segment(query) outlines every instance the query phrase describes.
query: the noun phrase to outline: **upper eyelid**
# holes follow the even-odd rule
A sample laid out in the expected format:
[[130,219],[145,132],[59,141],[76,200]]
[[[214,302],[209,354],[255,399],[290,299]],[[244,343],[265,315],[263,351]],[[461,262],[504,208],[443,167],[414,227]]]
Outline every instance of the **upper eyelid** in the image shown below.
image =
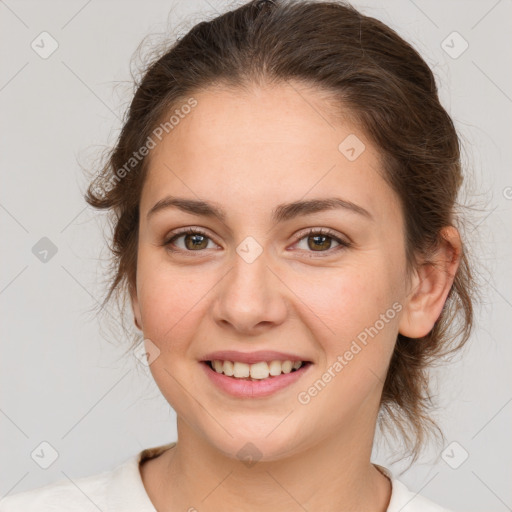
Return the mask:
[[308,235],[320,233],[320,234],[329,236],[335,238],[339,238],[341,239],[344,235],[339,234],[335,231],[329,228],[321,227],[314,227],[310,228],[305,228],[297,232],[295,236],[299,240],[304,237]]
[[215,244],[215,237],[212,237],[206,230],[202,228],[192,227],[188,227],[186,228],[182,228],[170,233],[164,237],[164,243],[167,244],[172,240],[188,234],[199,234],[204,236],[212,240]]

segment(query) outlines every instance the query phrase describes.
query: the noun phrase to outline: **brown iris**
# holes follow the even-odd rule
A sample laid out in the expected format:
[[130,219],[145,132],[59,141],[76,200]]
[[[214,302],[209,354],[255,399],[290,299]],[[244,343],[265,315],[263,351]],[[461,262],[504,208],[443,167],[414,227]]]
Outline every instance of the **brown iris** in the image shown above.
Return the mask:
[[208,238],[201,234],[195,233],[193,234],[185,234],[184,237],[185,246],[189,249],[193,250],[196,249],[205,249],[208,244]]
[[[331,237],[324,235],[317,235],[313,236],[308,236],[308,247],[315,251],[325,249],[329,249],[331,244]],[[315,241],[312,243],[309,241],[313,239]]]

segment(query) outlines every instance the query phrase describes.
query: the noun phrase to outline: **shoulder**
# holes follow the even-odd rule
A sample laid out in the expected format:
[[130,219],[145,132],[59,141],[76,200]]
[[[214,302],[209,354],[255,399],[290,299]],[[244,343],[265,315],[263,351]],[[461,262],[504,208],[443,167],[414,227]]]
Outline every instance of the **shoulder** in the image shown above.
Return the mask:
[[106,486],[112,479],[112,472],[105,472],[95,475],[76,479],[72,481],[63,479],[41,487],[7,496],[0,500],[0,512],[44,512],[66,510],[71,512],[80,510],[86,512],[93,511],[97,512],[104,500],[104,491]]
[[390,502],[387,512],[454,512],[449,510],[417,493],[410,491],[403,483],[398,480],[394,479],[392,483],[393,487],[393,492],[392,497],[395,497],[395,502]]
[[428,499],[416,492],[411,491],[404,483],[395,478],[390,470],[382,466],[374,464],[377,468],[387,476],[391,480],[392,488],[391,498],[386,512],[454,512]]
[[73,479],[61,479],[53,483],[31,490],[13,494],[0,499],[0,512],[90,512],[98,512],[98,510],[121,511],[126,512],[132,510],[136,510],[140,512],[154,511],[145,492],[139,471],[139,464],[141,453],[126,460],[113,469],[90,476]]

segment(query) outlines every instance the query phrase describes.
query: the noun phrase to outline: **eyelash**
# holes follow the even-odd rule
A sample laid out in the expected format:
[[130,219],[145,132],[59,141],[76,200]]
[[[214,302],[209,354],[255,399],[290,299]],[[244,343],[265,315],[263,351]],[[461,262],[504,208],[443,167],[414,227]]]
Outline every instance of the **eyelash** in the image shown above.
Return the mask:
[[[340,250],[349,248],[352,244],[336,236],[331,230],[323,228],[310,228],[305,232],[300,233],[294,245],[301,241],[302,239],[310,237],[314,235],[327,236],[339,244],[337,247],[323,251],[305,251],[308,252],[321,254],[323,253],[329,255]],[[182,230],[174,232],[171,237],[166,239],[162,245],[166,247],[170,251],[176,253],[176,252],[187,253],[187,255],[194,256],[192,253],[197,252],[203,252],[203,250],[193,251],[181,249],[175,249],[171,247],[172,243],[181,236],[189,234],[192,235],[197,234],[205,237],[213,241],[206,232],[199,228],[187,228]]]

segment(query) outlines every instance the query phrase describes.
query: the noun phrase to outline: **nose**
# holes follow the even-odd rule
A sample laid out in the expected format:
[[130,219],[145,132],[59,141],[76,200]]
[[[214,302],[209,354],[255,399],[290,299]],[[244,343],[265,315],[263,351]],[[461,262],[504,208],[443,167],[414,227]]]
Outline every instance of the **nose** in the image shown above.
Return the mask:
[[215,322],[225,329],[229,329],[238,334],[253,335],[261,333],[284,322],[289,311],[286,289],[279,272],[269,266],[269,263],[264,252],[252,262],[247,261],[236,252],[233,256],[231,269],[217,288],[217,294],[212,307]]

